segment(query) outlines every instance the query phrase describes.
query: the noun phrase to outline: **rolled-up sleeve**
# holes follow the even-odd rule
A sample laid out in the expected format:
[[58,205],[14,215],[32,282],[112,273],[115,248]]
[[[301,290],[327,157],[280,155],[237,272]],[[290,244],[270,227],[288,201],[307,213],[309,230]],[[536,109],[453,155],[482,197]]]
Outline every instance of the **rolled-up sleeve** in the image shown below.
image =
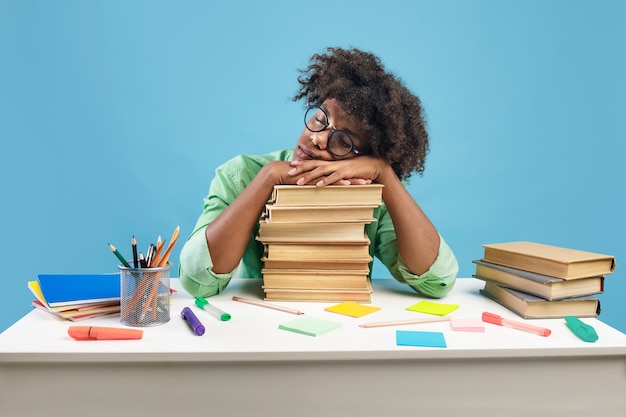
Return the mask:
[[458,272],[458,264],[456,258],[444,239],[440,237],[440,244],[437,259],[425,273],[418,275],[411,273],[399,255],[397,258],[397,275],[393,275],[396,280],[406,283],[417,292],[425,296],[433,298],[441,298],[450,292],[454,286]]
[[212,271],[213,264],[206,240],[205,233],[206,226],[194,232],[187,241],[181,250],[179,268],[179,274],[181,286],[193,296],[208,297],[216,294],[222,291],[228,284],[234,273],[217,274]]
[[384,205],[379,214],[378,224],[376,228],[376,234],[370,237],[375,239],[376,244],[374,254],[388,269],[393,277],[400,282],[408,285],[418,293],[424,296],[432,298],[441,298],[450,292],[454,286],[459,269],[456,257],[441,235],[437,258],[427,271],[420,275],[412,274],[399,254],[395,232],[391,219]]
[[[207,226],[225,210],[243,191],[266,163],[275,160],[290,160],[292,150],[283,150],[264,155],[239,155],[217,168],[209,189],[208,195],[203,199],[203,210],[196,223],[195,227],[181,250],[179,266],[179,278],[182,287],[193,296],[207,297],[222,292],[236,272],[237,268],[227,273],[217,274],[213,272],[213,263],[206,239],[205,231]],[[255,278],[261,275],[261,263],[262,245],[254,240],[254,230],[247,248],[243,256],[243,260],[238,269],[249,278]]]

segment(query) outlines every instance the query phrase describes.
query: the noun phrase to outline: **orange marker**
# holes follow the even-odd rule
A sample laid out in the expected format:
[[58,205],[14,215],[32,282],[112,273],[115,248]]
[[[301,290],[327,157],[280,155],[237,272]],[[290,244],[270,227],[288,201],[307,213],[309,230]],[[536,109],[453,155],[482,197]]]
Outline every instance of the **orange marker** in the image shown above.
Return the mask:
[[70,326],[68,329],[68,335],[77,340],[122,340],[141,339],[143,334],[143,330],[109,327],[85,326]]

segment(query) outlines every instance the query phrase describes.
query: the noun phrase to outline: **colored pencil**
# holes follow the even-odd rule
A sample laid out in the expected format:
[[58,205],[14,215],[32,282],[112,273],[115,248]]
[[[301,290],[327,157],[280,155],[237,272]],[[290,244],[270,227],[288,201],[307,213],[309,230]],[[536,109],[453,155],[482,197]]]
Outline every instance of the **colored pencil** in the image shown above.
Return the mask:
[[301,315],[305,313],[299,310],[268,303],[263,301],[250,299],[236,296],[232,296],[232,300],[249,304],[281,311],[293,314]]
[[131,267],[130,265],[116,248],[116,247],[109,243],[110,250],[111,250],[124,266],[129,268]]
[[133,259],[134,268],[138,268],[139,266],[138,256],[137,249],[137,243],[134,235],[133,237],[132,235],[132,239],[131,243],[132,247]]
[[375,327],[392,326],[405,325],[426,323],[450,321],[452,317],[435,317],[433,318],[414,319],[406,320],[395,321],[381,322],[373,322],[361,324],[360,327],[369,328]]

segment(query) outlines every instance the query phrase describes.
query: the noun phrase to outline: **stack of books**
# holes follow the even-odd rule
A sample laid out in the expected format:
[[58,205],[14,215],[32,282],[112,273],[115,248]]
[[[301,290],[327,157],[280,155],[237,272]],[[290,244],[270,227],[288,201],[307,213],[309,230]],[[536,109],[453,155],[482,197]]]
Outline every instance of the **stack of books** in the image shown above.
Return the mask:
[[31,304],[34,308],[42,310],[66,320],[77,321],[109,314],[115,314],[120,312],[120,274],[115,272],[110,274],[62,274],[39,274],[37,281],[28,281],[28,287],[35,298]]
[[277,185],[261,217],[257,239],[264,244],[263,288],[266,300],[285,301],[302,301],[339,302],[343,301],[370,302],[372,290],[369,278],[369,265],[372,259],[369,253],[370,241],[365,232],[365,226],[377,220],[373,217],[374,209],[382,203],[382,185],[329,186],[325,187]]
[[615,268],[615,260],[613,256],[531,242],[519,241],[483,245],[485,254],[482,259],[473,261],[476,265],[475,278],[485,281],[485,286],[480,292],[524,318],[561,318],[566,316],[587,317],[597,317],[600,313],[600,302],[594,295],[603,293],[605,275],[612,273]]

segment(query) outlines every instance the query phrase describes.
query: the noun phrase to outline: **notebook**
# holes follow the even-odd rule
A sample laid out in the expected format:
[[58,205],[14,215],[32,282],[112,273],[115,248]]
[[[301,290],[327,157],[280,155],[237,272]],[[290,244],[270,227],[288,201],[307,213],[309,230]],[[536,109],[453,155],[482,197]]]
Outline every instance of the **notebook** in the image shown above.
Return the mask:
[[120,273],[111,273],[109,274],[39,274],[38,279],[39,285],[45,299],[50,307],[62,305],[67,305],[120,300]]

